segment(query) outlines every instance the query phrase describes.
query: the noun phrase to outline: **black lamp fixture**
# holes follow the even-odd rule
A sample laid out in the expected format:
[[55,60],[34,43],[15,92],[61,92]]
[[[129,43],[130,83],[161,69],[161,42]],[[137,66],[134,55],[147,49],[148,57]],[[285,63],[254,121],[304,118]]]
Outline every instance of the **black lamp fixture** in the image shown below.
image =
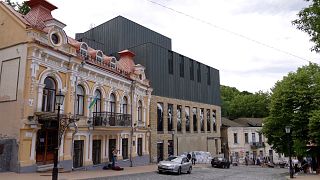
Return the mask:
[[289,149],[289,161],[290,169],[289,167],[290,178],[294,178],[293,175],[292,159],[291,158],[291,127],[289,126],[285,126],[285,131],[286,133],[289,137],[288,141]]
[[57,140],[58,142],[56,144],[57,147],[55,148],[54,159],[54,166],[52,172],[52,180],[58,180],[58,166],[57,168],[58,162],[58,153],[60,141],[60,110],[60,106],[63,105],[65,95],[64,97],[64,95],[61,91],[60,89],[59,91],[55,96],[55,100],[57,107],[58,105],[57,120],[57,137],[58,135]]

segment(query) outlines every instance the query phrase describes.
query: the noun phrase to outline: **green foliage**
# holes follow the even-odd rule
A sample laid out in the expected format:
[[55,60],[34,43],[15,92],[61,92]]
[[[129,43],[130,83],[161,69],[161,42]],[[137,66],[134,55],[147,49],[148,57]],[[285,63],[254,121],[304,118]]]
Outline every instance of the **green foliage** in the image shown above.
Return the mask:
[[304,1],[309,1],[311,2],[310,6],[303,9],[298,13],[299,19],[292,21],[293,25],[295,25],[298,29],[303,31],[307,33],[311,37],[310,41],[314,42],[315,44],[316,45],[311,48],[312,51],[320,52],[320,5],[320,1],[318,0],[306,0]]
[[30,11],[30,7],[26,4],[26,1],[25,1],[20,4],[17,2],[13,3],[15,2],[11,2],[11,0],[5,0],[5,3],[9,5],[13,8],[18,12],[24,15],[28,13]]
[[[309,140],[313,140],[313,137],[319,137],[319,128],[315,131],[308,127],[316,128],[319,125],[318,120],[319,114],[316,110],[320,110],[320,67],[316,64],[310,63],[309,65],[301,67],[295,72],[290,73],[280,81],[277,82],[272,90],[270,109],[270,116],[264,120],[263,132],[268,139],[268,143],[272,145],[277,151],[286,153],[287,141],[283,141],[286,137],[285,130],[285,126],[290,125],[292,133],[293,145],[296,155],[303,155],[305,152],[305,146]],[[313,116],[315,120],[311,120]],[[320,143],[320,141],[316,142]]]
[[223,86],[222,84],[221,88],[222,106],[222,116],[231,119],[233,119],[241,117],[249,117],[258,118],[267,117],[269,112],[268,108],[269,100],[269,94],[264,92],[260,91],[254,94],[251,93],[246,91],[241,92],[235,88],[233,87]]
[[320,110],[316,110],[312,112],[311,115],[309,123],[310,134],[309,132],[311,138],[315,140],[316,142],[320,143]]

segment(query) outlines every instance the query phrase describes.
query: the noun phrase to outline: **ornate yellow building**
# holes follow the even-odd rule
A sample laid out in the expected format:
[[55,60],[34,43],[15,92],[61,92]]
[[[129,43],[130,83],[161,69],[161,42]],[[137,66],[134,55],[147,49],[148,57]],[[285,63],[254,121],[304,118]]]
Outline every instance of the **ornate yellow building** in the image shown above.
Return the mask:
[[[84,42],[79,42],[67,36],[63,29],[66,25],[53,18],[51,13],[56,7],[46,1],[30,0],[28,4],[32,10],[24,17],[2,2],[0,4],[0,63],[1,67],[0,76],[0,141],[11,139],[14,143],[11,147],[10,161],[1,163],[9,166],[9,170],[20,172],[30,172],[48,168],[52,168],[54,150],[57,145],[58,134],[57,125],[57,106],[55,102],[55,95],[60,91],[65,95],[64,102],[61,108],[61,121],[69,124],[62,136],[59,152],[59,166],[66,170],[83,167],[87,168],[110,161],[112,147],[118,149],[117,158],[120,166],[150,163],[149,149],[150,130],[149,121],[149,108],[152,89],[144,73],[144,67],[133,62],[134,53],[127,50],[119,52],[120,60],[104,55],[102,51],[91,48]],[[3,149],[9,148],[8,144]]]

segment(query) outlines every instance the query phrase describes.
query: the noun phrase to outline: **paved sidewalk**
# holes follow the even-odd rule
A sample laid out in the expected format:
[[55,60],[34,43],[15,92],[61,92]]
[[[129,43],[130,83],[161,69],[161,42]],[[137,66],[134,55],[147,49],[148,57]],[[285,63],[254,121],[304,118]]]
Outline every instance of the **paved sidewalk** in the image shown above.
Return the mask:
[[[76,171],[59,173],[59,180],[84,179],[102,177],[116,176],[123,175],[141,173],[156,171],[157,167],[156,163],[151,165],[143,166],[129,167],[125,167],[123,171],[105,170],[100,169],[98,170],[78,170]],[[4,173],[0,173],[0,179],[11,180],[49,180],[52,178],[50,172],[46,173],[22,173],[6,172]]]
[[289,180],[320,180],[320,175],[318,174],[319,175],[313,174],[309,174],[305,175],[304,174],[300,175],[294,175],[294,178],[292,179],[290,179],[290,176],[286,176],[286,179]]

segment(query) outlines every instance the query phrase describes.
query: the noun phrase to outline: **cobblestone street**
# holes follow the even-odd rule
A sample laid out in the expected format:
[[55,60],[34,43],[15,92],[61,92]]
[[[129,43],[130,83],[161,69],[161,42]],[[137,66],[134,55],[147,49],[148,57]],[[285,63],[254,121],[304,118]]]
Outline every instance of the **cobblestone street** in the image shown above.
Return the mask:
[[201,179],[220,180],[286,180],[285,175],[287,175],[287,169],[271,168],[264,168],[252,166],[248,166],[232,167],[229,169],[225,169],[213,168],[208,166],[206,167],[195,167],[192,172],[192,174],[183,174],[179,176],[174,174],[158,174],[157,171],[146,173],[127,175],[119,176],[115,177],[95,178],[89,180],[149,180],[161,180],[165,179],[170,180],[178,179],[189,180]]

